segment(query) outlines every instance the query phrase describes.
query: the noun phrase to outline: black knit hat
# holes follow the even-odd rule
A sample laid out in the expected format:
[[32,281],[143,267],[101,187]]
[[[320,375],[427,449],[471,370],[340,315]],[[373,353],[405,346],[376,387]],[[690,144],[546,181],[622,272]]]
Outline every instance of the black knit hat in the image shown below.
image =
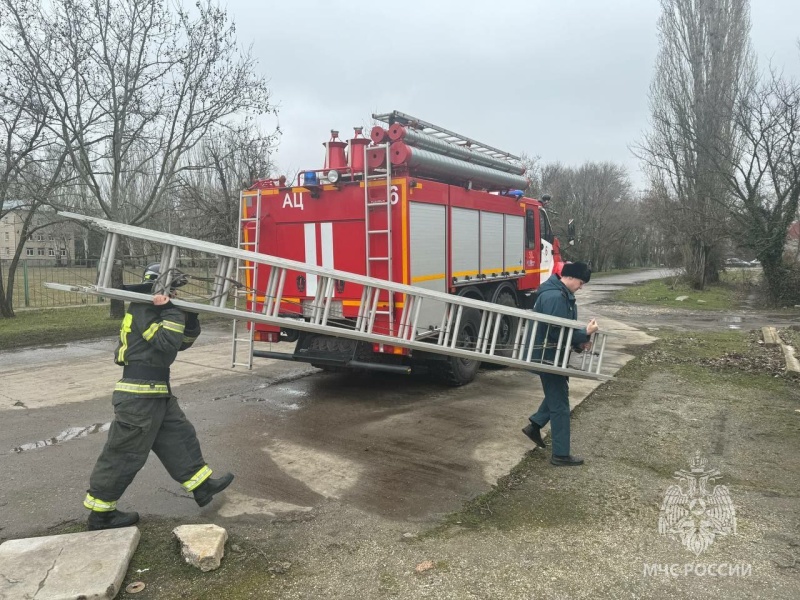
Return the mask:
[[583,262],[575,262],[573,263],[567,263],[563,265],[561,272],[561,277],[571,277],[579,279],[586,283],[590,282],[591,270],[587,264]]

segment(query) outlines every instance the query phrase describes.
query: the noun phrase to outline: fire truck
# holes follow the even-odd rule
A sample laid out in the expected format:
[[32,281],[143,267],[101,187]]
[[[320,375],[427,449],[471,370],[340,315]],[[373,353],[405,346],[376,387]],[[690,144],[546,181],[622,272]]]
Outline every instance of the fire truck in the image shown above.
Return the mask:
[[[372,114],[377,123],[366,137],[358,127],[350,140],[342,141],[334,130],[326,143],[323,168],[301,171],[292,183],[284,177],[260,180],[241,194],[239,248],[318,266],[511,307],[531,308],[537,287],[562,265],[558,241],[554,236],[546,211],[547,197],[536,199],[523,196],[528,183],[519,157],[403,113]],[[260,323],[248,324],[251,356],[301,361],[327,370],[358,369],[406,373],[416,370],[429,370],[451,385],[462,385],[474,379],[481,361],[454,357]],[[406,305],[404,295],[386,290],[364,306],[363,286],[341,280],[326,280],[334,288],[320,291],[318,275],[297,270],[288,272],[280,291],[280,315],[309,321],[321,293],[332,294],[331,319],[345,329],[365,315],[374,321],[374,331],[396,332]],[[243,260],[237,279],[245,283],[247,309],[256,312],[268,299],[269,266]],[[459,346],[468,347],[480,337],[478,311],[466,313],[457,327]],[[436,335],[445,305],[428,304],[417,318],[417,326]],[[504,317],[498,340],[499,353],[512,346],[516,324],[513,318]],[[265,350],[259,342],[297,342],[292,352]]]

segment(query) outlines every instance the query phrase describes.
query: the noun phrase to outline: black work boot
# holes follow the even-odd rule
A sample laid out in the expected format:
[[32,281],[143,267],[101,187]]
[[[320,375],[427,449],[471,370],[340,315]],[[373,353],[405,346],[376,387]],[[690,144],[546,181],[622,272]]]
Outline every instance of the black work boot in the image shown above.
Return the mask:
[[583,465],[584,461],[582,457],[571,455],[564,456],[560,456],[552,455],[550,463],[557,466],[576,466]]
[[91,531],[127,527],[133,525],[139,521],[139,514],[136,512],[124,512],[117,510],[104,512],[92,511],[88,518],[88,530]]
[[219,478],[209,478],[205,481],[193,491],[195,500],[200,507],[203,507],[210,503],[214,495],[226,489],[234,479],[234,474],[228,473]]
[[540,429],[541,429],[536,423],[530,422],[527,426],[522,429],[522,432],[530,439],[540,448],[546,448],[546,444],[541,436]]

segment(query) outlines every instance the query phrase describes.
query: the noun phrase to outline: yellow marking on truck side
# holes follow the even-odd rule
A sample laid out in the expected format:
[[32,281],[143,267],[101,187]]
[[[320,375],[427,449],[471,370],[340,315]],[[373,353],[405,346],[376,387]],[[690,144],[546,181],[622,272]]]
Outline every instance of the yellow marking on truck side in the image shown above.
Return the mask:
[[446,274],[430,274],[428,275],[417,276],[412,279],[412,283],[415,283],[425,281],[430,281],[444,279]]

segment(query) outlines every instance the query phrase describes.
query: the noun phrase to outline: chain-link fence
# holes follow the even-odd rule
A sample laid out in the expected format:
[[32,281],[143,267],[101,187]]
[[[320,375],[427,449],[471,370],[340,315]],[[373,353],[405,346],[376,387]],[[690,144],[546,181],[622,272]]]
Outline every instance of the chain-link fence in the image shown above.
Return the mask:
[[[46,308],[108,303],[108,299],[101,297],[60,291],[47,288],[42,284],[49,282],[72,285],[92,285],[96,283],[97,275],[97,260],[81,261],[72,261],[69,266],[42,265],[40,261],[23,259],[18,263],[14,278],[13,297],[13,305],[15,309],[31,308]],[[216,266],[215,261],[203,259],[180,261],[178,268],[189,276],[187,285],[181,288],[181,295],[198,297],[210,294],[210,281],[214,274]],[[123,264],[123,282],[127,284],[141,282],[145,266],[158,261],[157,257],[139,262]],[[7,275],[11,260],[0,260],[0,275],[7,284]]]

